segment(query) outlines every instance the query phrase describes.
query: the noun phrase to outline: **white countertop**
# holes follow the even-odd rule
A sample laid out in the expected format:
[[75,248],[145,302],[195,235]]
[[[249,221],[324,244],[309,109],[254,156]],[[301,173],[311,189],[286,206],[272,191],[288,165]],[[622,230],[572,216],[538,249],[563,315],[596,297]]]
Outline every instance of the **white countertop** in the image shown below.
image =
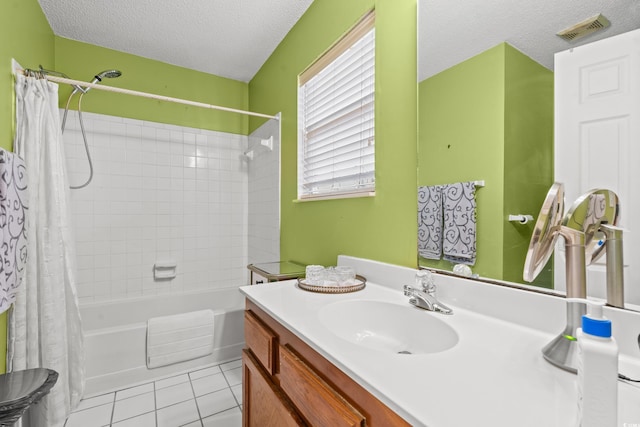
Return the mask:
[[[293,280],[265,285],[241,287],[242,293],[413,425],[437,427],[482,426],[506,426],[565,427],[574,425],[577,406],[575,383],[576,376],[553,366],[543,359],[541,350],[556,334],[529,326],[530,320],[512,322],[467,309],[463,298],[453,298],[451,288],[439,293],[440,299],[455,311],[451,317],[411,307],[401,289],[403,283],[399,282],[396,289],[369,282],[363,291],[338,295],[313,293],[299,289]],[[318,312],[325,306],[334,302],[348,300],[372,300],[398,304],[425,316],[434,316],[450,325],[459,334],[459,342],[454,347],[440,353],[407,355],[367,349],[337,337],[319,321]],[[640,424],[640,386],[619,381],[619,426]],[[631,377],[640,377],[640,360],[633,356],[620,355],[620,371]],[[406,326],[420,335],[420,322]],[[496,285],[474,284],[474,291],[481,292],[483,287]],[[557,319],[558,315],[539,312],[540,316]],[[524,293],[505,288],[506,292]],[[560,331],[564,325],[557,325]]]

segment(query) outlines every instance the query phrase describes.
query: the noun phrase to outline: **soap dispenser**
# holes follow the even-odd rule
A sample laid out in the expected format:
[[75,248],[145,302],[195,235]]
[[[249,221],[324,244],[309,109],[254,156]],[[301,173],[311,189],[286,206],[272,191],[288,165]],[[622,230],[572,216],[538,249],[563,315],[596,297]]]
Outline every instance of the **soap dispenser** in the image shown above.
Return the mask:
[[618,364],[618,346],[611,332],[611,321],[605,318],[602,313],[603,303],[596,303],[591,301],[579,300],[588,304],[588,314],[582,317],[582,328],[577,328],[578,354],[577,381],[578,395],[578,427],[594,427],[617,426]]

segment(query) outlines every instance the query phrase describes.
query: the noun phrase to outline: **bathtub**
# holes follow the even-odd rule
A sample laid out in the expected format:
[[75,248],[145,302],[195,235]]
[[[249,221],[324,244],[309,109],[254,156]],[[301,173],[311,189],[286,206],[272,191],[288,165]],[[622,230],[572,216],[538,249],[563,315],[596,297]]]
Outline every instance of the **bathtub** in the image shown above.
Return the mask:
[[[85,396],[98,394],[135,384],[188,371],[206,365],[219,363],[239,358],[244,344],[243,315],[244,299],[236,287],[222,289],[198,291],[179,295],[168,295],[137,298],[111,302],[81,304],[80,309],[84,333],[86,385]],[[211,355],[167,366],[150,369],[146,368],[146,323],[149,318],[188,312],[211,308],[214,312],[214,349]]]

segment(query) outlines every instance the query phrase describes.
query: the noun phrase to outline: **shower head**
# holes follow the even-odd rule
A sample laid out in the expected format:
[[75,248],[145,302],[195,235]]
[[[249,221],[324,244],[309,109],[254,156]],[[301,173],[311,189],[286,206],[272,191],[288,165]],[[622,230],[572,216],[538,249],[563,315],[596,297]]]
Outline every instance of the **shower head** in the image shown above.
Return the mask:
[[[96,84],[101,82],[103,78],[116,78],[122,75],[121,71],[114,69],[109,70],[105,70],[101,72],[94,76],[93,80],[91,82],[92,84]],[[92,87],[88,87],[80,90],[86,94]],[[78,91],[78,87],[72,92],[75,93]]]
[[106,70],[101,72],[94,77],[94,79],[96,79],[101,82],[102,78],[116,78],[121,76],[122,72],[118,70],[113,69],[111,70]]
[[[122,75],[121,71],[113,69],[109,70],[106,70],[101,72],[94,76],[94,78],[91,83],[94,84],[99,83],[101,82],[103,78],[116,78],[121,76]],[[92,88],[89,87],[85,89],[85,93]]]

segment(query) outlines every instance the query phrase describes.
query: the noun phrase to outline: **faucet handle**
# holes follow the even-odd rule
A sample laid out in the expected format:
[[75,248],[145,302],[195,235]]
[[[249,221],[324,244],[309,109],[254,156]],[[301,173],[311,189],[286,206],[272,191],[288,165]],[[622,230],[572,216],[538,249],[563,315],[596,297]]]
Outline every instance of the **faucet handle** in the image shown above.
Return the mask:
[[425,293],[431,294],[435,294],[436,287],[435,286],[435,281],[433,275],[433,273],[427,270],[419,270],[416,274],[416,285],[420,286]]
[[416,286],[423,288],[424,288],[426,283],[429,281],[430,273],[429,271],[425,270],[418,270],[415,275],[415,282]]

